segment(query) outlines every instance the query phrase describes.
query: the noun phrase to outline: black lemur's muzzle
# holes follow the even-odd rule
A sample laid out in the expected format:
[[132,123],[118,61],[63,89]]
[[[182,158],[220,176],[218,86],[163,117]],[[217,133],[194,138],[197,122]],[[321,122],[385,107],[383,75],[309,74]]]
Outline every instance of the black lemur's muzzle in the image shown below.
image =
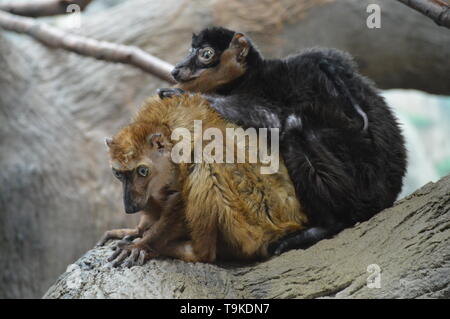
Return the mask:
[[179,74],[180,71],[179,68],[175,67],[171,72],[171,75],[176,79]]

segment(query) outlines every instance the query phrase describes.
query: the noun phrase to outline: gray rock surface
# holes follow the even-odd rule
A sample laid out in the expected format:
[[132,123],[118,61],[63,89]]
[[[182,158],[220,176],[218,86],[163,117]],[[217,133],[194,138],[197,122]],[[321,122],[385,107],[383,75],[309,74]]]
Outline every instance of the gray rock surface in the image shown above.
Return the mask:
[[[435,183],[429,183],[391,208],[385,210],[368,221],[346,230],[331,239],[322,241],[307,250],[293,250],[264,262],[251,265],[211,265],[199,263],[187,263],[172,259],[153,260],[144,265],[130,268],[112,268],[105,260],[111,253],[111,245],[90,250],[67,270],[46,293],[44,298],[321,298],[450,298],[450,175]],[[379,282],[370,279],[378,276]]]

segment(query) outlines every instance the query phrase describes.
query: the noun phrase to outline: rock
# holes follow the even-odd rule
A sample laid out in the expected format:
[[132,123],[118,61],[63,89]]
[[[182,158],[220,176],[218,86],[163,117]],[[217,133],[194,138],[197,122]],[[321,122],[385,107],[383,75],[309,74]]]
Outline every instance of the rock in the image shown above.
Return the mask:
[[105,260],[111,253],[111,245],[90,250],[66,271],[47,292],[43,298],[450,298],[450,174],[436,183],[429,183],[391,208],[384,210],[370,220],[343,231],[332,239],[324,240],[305,250],[293,250],[264,262],[248,265],[187,263],[172,259],[153,260],[144,265],[130,268],[112,268]]

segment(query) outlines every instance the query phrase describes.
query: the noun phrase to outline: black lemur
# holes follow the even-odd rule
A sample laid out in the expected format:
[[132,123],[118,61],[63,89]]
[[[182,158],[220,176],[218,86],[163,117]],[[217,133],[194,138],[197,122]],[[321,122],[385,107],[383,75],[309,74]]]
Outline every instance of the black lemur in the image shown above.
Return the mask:
[[403,137],[396,119],[372,82],[358,73],[354,61],[349,54],[333,49],[309,49],[283,59],[264,59],[247,36],[224,28],[212,27],[193,35],[191,48],[187,57],[174,67],[172,74],[179,84],[177,88],[160,89],[159,94],[163,98],[186,91],[205,93],[212,106],[227,119],[243,127],[279,127],[281,133],[280,150],[295,186],[299,199],[308,215],[311,225],[309,229],[290,235],[271,247],[273,253],[278,254],[291,248],[305,248],[324,238],[329,237],[357,222],[366,220],[383,209],[392,206],[402,187],[402,180],[406,170],[406,153]]

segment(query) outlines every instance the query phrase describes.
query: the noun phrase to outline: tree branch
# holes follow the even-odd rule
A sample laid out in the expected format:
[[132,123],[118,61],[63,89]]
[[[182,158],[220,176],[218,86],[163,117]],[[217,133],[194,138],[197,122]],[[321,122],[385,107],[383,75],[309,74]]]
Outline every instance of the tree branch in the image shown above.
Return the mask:
[[[153,299],[158,298],[179,298],[188,299],[211,298],[291,298],[382,299],[415,298],[448,299],[450,280],[449,255],[450,235],[450,203],[448,199],[450,190],[450,175],[435,183],[431,183],[365,222],[343,231],[332,238],[324,240],[305,250],[293,250],[266,261],[251,264],[227,263],[216,265],[184,263],[178,260],[155,260],[142,266],[130,268],[127,272],[106,265],[114,243],[92,249],[70,266],[67,270],[45,294],[44,299],[125,298]],[[69,285],[79,279],[80,285]],[[178,275],[172,277],[174,270]]]
[[53,48],[61,48],[81,55],[88,56],[101,60],[132,65],[142,70],[170,83],[176,83],[169,73],[173,67],[172,65],[143,51],[143,50],[133,46],[122,45],[104,41],[99,41],[85,37],[71,34],[43,23],[37,22],[34,18],[19,17],[0,10],[0,27],[7,30],[27,34],[44,44]]
[[427,16],[433,20],[437,25],[447,27],[445,28],[450,28],[450,5],[446,2],[442,0],[397,0],[404,4]]
[[13,1],[9,1],[0,3],[0,10],[6,11],[13,14],[32,17],[51,16],[56,15],[63,14],[67,13],[68,7],[71,5],[77,5],[82,10],[93,1],[91,0],[31,0]]

